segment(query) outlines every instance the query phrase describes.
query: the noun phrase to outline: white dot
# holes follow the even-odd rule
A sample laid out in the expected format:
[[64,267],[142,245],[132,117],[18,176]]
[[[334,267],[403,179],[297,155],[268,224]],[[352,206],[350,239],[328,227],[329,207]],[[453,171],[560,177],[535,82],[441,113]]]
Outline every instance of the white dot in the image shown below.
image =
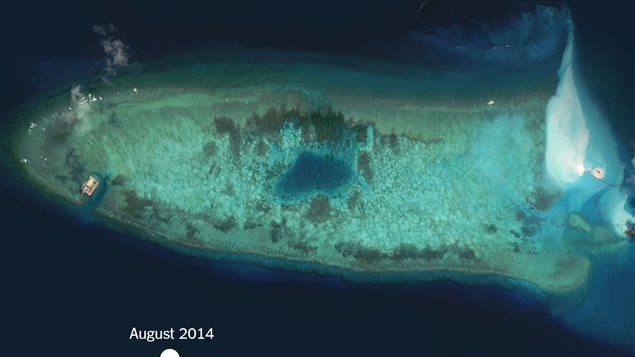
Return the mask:
[[160,357],[178,357],[180,356],[178,352],[176,350],[172,349],[166,349],[161,353]]

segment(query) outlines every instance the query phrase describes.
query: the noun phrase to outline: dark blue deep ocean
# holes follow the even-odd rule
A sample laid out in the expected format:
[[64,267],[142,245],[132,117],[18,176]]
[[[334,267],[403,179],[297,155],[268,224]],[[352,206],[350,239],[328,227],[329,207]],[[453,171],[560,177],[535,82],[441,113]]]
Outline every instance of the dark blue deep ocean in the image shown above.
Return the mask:
[[[627,355],[633,351],[622,350],[567,328],[542,304],[516,292],[497,287],[468,286],[449,282],[417,284],[380,284],[352,283],[341,279],[237,265],[214,263],[173,252],[148,242],[85,221],[20,184],[4,165],[0,177],[0,356],[155,356],[169,346],[186,356],[259,355],[577,355]],[[263,48],[365,54],[369,43],[384,43],[417,29],[455,23],[468,24],[505,19],[526,5],[517,1],[430,1],[423,13],[416,13],[422,0],[386,1],[254,1],[172,2],[65,2],[5,4],[0,12],[0,113],[2,120],[23,101],[41,91],[100,70],[102,53],[91,25],[114,23],[131,49],[132,61],[138,62],[211,46],[219,41]],[[576,27],[581,70],[594,90],[595,99],[607,112],[622,141],[633,140],[635,129],[635,6],[633,1],[579,1],[568,2]],[[132,326],[143,329],[166,329],[172,327],[213,327],[216,337],[212,342],[147,342],[127,340]],[[561,2],[539,1],[545,5]]]

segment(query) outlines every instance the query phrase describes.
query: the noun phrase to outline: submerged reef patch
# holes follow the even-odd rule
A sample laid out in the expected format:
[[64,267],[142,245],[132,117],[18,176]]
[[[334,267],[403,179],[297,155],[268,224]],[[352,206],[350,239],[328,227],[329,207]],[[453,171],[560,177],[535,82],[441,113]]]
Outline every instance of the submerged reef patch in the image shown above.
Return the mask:
[[307,209],[306,218],[310,221],[316,223],[325,221],[329,219],[331,210],[329,200],[327,196],[320,194],[312,198],[308,211]]

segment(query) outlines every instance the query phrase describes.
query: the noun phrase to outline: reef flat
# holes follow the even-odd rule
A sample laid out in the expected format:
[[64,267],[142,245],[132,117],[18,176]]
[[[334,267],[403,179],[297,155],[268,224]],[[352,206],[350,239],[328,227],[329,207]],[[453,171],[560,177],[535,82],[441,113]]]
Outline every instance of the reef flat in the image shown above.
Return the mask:
[[556,204],[561,194],[544,186],[545,108],[558,83],[557,73],[529,80],[521,74],[500,81],[380,63],[293,54],[236,53],[228,56],[151,63],[137,66],[107,85],[94,78],[31,103],[18,113],[19,126],[12,135],[13,156],[25,177],[43,190],[70,202],[77,202],[79,186],[89,173],[103,181],[97,213],[113,222],[134,226],[158,243],[190,250],[223,254],[237,261],[248,255],[257,259],[296,262],[300,271],[305,263],[367,274],[399,272],[453,272],[485,274],[525,281],[547,293],[564,293],[584,285],[591,269],[587,254],[623,245],[607,227],[590,225],[576,212],[560,222],[564,230],[563,239],[550,239],[551,232],[542,224],[545,212]]

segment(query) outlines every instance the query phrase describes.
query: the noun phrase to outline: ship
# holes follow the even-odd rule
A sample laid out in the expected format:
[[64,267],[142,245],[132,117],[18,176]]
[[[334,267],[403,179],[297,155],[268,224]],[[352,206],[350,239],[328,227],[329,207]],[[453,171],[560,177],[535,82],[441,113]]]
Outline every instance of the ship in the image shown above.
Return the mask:
[[80,193],[83,195],[81,196],[85,195],[90,197],[95,191],[99,184],[99,182],[94,176],[90,175],[89,175],[84,181],[80,188]]

